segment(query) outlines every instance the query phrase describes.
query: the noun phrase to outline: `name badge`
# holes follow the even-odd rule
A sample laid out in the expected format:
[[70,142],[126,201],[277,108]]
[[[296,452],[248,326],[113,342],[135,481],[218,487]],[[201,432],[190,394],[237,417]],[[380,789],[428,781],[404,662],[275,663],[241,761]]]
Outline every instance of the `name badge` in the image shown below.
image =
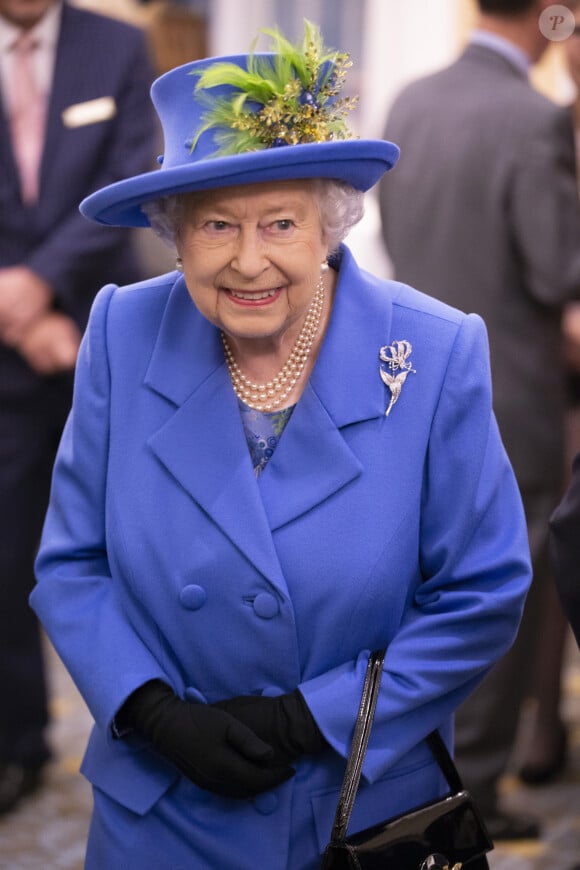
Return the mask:
[[108,120],[115,116],[117,110],[115,101],[113,97],[107,96],[84,102],[71,105],[62,111],[62,120],[65,127],[70,128],[76,128],[90,124],[101,122]]

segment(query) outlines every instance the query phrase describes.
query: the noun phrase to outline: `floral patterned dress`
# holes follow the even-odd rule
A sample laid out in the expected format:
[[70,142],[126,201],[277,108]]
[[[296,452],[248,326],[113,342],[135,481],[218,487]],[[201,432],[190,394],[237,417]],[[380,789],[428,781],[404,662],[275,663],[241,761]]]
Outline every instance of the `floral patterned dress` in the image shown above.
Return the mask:
[[263,412],[251,408],[238,399],[243,425],[256,477],[260,475],[273,453],[278,444],[283,431],[294,409],[295,405],[277,411],[269,412]]

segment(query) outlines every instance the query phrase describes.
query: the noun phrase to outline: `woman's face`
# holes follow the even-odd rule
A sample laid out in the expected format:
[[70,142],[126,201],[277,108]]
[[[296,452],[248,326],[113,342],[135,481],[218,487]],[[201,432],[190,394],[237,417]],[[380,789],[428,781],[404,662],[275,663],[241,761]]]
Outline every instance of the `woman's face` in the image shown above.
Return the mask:
[[185,195],[181,224],[176,242],[189,292],[200,312],[211,322],[236,341],[277,344],[294,339],[301,326],[321,274],[321,266],[328,253],[320,218],[318,197],[311,182],[298,180],[238,186]]

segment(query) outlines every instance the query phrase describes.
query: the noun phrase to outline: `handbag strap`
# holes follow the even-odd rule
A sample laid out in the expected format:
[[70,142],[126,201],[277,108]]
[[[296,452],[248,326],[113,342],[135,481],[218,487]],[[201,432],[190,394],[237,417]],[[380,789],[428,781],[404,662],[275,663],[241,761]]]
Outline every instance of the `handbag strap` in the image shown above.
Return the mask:
[[[379,693],[385,653],[384,649],[370,653],[357,718],[331,834],[331,843],[340,843],[345,839],[360,780],[364,760],[369,740]],[[427,736],[426,741],[453,792],[464,790],[460,775],[446,746],[438,731],[434,730]]]
[[434,730],[427,736],[426,741],[440,768],[452,792],[456,793],[464,790],[464,786],[461,777],[449,752],[438,730]]
[[380,685],[384,656],[384,650],[372,652],[369,656],[357,718],[337,807],[331,835],[331,842],[341,842],[346,836],[347,830],[359,783],[374,716]]

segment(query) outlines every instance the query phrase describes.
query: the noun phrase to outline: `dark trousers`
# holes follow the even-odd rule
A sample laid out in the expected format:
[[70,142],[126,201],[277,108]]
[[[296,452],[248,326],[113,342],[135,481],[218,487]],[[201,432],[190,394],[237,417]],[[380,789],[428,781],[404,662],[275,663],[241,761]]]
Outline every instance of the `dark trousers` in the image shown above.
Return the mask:
[[47,694],[39,627],[35,616],[28,604],[28,598],[34,584],[33,566],[48,500],[52,467],[57,447],[71,399],[71,378],[67,377],[47,379],[43,386],[23,396],[0,396],[0,761],[14,761],[34,766],[42,763],[50,756],[44,733],[48,721]]
[[535,658],[542,653],[542,619],[548,584],[553,583],[548,552],[548,519],[560,496],[560,487],[554,485],[554,489],[522,490],[532,561],[533,577],[518,635],[511,649],[493,668],[478,687],[459,708],[456,715],[455,742],[455,758],[466,787],[470,790],[483,813],[491,815],[496,809],[498,796],[497,787],[500,779],[506,772],[513,750],[519,726],[522,706],[532,690],[530,679],[533,673]]

